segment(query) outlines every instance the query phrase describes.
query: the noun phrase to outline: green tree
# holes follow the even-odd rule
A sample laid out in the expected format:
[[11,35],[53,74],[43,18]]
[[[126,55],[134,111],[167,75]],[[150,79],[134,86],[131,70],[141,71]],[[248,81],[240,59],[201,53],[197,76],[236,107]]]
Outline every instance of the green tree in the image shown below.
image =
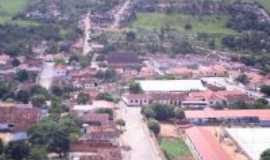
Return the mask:
[[136,33],[132,31],[130,31],[126,33],[126,40],[127,42],[131,42],[135,40],[136,38]]
[[239,75],[236,79],[236,81],[241,82],[239,83],[245,84],[245,85],[249,83],[249,79],[247,75],[246,74],[243,74]]
[[134,83],[130,83],[129,87],[129,91],[132,93],[137,94],[144,92],[143,91],[139,83],[138,83],[132,82]]
[[260,98],[256,100],[256,104],[267,106],[269,103],[266,99],[262,98]]
[[262,88],[259,90],[267,96],[270,96],[270,86],[268,85],[264,85],[260,87]]
[[3,142],[0,138],[0,154],[1,156],[4,152],[5,147]]
[[28,103],[30,99],[30,95],[28,91],[24,90],[20,90],[20,92],[19,90],[16,96],[16,99],[21,102],[25,104],[27,104]]
[[154,104],[149,106],[147,106],[153,109],[154,113],[153,115],[155,116],[154,118],[161,121],[171,119],[169,118],[174,118],[174,107],[169,105],[161,104]]
[[211,39],[208,43],[208,47],[211,49],[215,49],[216,47],[216,43],[215,39]]
[[14,142],[10,142],[6,148],[5,150],[5,154],[7,158],[8,159],[21,160],[25,159],[29,154],[30,152],[30,147],[28,143],[24,141],[18,141]]
[[101,93],[97,95],[97,99],[100,100],[104,100],[113,102],[115,100],[113,96],[109,93]]
[[181,119],[185,119],[185,114],[183,110],[179,108],[175,108],[174,111],[174,117],[181,120]]
[[42,95],[48,99],[49,97],[49,93],[47,89],[39,85],[35,85],[31,88],[30,92],[31,96],[38,95]]
[[190,23],[186,23],[188,24],[185,24],[184,28],[186,29],[184,30],[192,30],[192,25]]
[[117,119],[115,123],[119,126],[120,126],[120,128],[121,130],[123,126],[124,127],[126,124],[126,122],[122,119]]
[[6,97],[4,96],[7,95],[12,89],[11,85],[9,84],[11,83],[0,81],[0,98]]
[[11,64],[15,67],[19,66],[20,65],[20,61],[16,58],[14,58],[11,62]]
[[32,127],[28,132],[29,137],[29,141],[34,145],[39,145],[46,146],[46,149],[51,152],[55,152],[59,154],[59,157],[63,157],[69,151],[70,145],[70,140],[69,138],[70,134],[65,128],[60,125],[58,121],[56,121],[49,117],[50,118],[45,119],[41,121],[37,124]]
[[50,107],[49,112],[51,115],[53,117],[57,119],[59,119],[62,113],[66,112],[67,111],[66,107],[62,104],[61,99],[57,97],[53,97],[55,98],[52,98],[51,102],[51,106]]
[[260,160],[270,160],[270,149],[268,149],[264,151],[261,155]]
[[46,148],[42,146],[34,146],[32,147],[31,148],[30,154],[27,159],[28,160],[48,160],[48,156],[47,156],[48,154]]
[[79,58],[80,59],[78,55],[73,55],[69,58],[69,62],[70,64],[74,62],[79,62]]
[[114,113],[113,115],[113,110],[109,108],[100,108],[98,109],[94,112],[99,113],[104,113],[109,115],[111,120],[112,118],[113,120]]
[[29,78],[29,73],[25,70],[20,70],[16,72],[16,79],[21,82],[27,81]]
[[153,109],[153,107],[144,107],[144,109],[143,107],[141,111],[144,116],[148,118],[155,118],[156,117],[156,113]]
[[102,71],[96,72],[98,73],[94,76],[97,78],[104,81],[105,82],[115,82],[117,79],[117,74],[115,70],[111,69],[106,69],[108,70]]
[[69,133],[69,137],[70,141],[73,141],[77,139],[78,137],[79,139],[80,134],[80,130],[81,122],[77,119],[73,118],[75,117],[69,116],[63,116],[59,121],[59,125],[63,130],[65,132]]
[[47,99],[46,98],[44,95],[34,95],[31,99],[32,105],[36,107],[43,107],[41,106],[45,105]]
[[154,119],[149,119],[147,123],[148,126],[151,131],[156,135],[158,135],[160,132],[160,127],[159,122]]
[[82,104],[87,104],[90,100],[90,98],[88,94],[83,93],[79,93],[77,99],[77,103]]
[[55,85],[51,87],[51,91],[53,95],[61,97],[62,95],[63,97],[64,92],[62,87]]

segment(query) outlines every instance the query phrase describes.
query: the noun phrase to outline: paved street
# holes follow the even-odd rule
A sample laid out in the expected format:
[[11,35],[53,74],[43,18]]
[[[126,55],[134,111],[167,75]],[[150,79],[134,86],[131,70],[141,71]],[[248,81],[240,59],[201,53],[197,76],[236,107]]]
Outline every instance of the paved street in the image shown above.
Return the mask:
[[45,88],[48,89],[50,88],[53,80],[54,74],[54,63],[50,62],[45,62],[43,66],[43,69],[40,75],[39,80],[40,85]]
[[85,18],[84,21],[84,26],[85,32],[84,30],[85,34],[84,40],[83,53],[81,54],[86,55],[92,50],[91,46],[88,41],[90,40],[91,28],[91,24],[90,13],[88,13]]
[[159,150],[158,146],[156,146],[153,140],[150,135],[150,133],[145,124],[143,120],[143,118],[140,112],[140,108],[134,108],[126,107],[126,106],[122,101],[120,104],[120,108],[121,108],[118,114],[118,115],[126,121],[126,130],[122,136],[121,138],[124,143],[124,145],[127,145],[131,147],[131,149],[127,157],[126,155],[125,160],[161,160],[158,150]]
[[131,2],[131,0],[127,0],[123,5],[114,16],[115,18],[115,20],[113,24],[112,23],[112,28],[118,28],[120,25],[121,19],[123,14],[125,13],[126,9],[128,9],[129,6]]

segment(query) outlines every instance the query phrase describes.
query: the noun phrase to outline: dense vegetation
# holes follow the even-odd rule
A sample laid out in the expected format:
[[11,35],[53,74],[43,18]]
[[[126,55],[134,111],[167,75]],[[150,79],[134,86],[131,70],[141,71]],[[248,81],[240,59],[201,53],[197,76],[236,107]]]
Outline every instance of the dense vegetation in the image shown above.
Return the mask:
[[[48,45],[47,50],[47,51],[52,53],[56,53],[60,51],[67,51],[69,48],[69,44],[70,46],[69,40],[73,40],[76,36],[76,31],[73,32],[72,35],[67,36],[63,36],[61,33],[61,27],[56,25],[49,24],[45,24],[41,26],[37,26],[19,27],[21,26],[6,24],[8,25],[1,25],[0,28],[0,51],[6,53],[10,55],[32,55],[33,53],[33,47],[40,44],[42,41],[46,41]],[[64,43],[57,45],[60,41],[64,41],[64,40],[68,43]]]
[[147,118],[147,124],[150,130],[156,135],[158,135],[160,131],[160,128],[159,121],[166,121],[174,119],[179,120],[183,120],[185,117],[184,111],[181,109],[174,106],[163,104],[153,104],[146,107],[144,107],[141,111],[143,115]]
[[270,149],[268,149],[264,151],[261,155],[260,160],[266,160],[270,159]]

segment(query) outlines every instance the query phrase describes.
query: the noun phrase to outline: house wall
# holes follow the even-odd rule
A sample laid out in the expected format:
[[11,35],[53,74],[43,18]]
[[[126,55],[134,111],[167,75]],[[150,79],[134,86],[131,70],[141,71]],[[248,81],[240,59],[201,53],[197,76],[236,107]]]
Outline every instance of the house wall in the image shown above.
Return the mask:
[[194,159],[197,160],[203,160],[203,158],[201,157],[199,152],[197,152],[196,148],[193,144],[191,140],[190,141],[189,137],[186,137],[185,140],[186,145],[188,146],[192,154]]
[[181,106],[181,100],[169,99],[159,100],[155,100],[149,99],[145,97],[141,98],[138,98],[130,99],[126,97],[124,97],[122,98],[125,103],[129,106],[143,106],[157,103],[162,104],[170,105]]
[[250,117],[254,119],[250,119],[245,117],[239,118],[241,117],[234,117],[236,118],[230,117],[232,118],[200,118],[188,119],[192,124],[199,125],[215,125],[222,124],[237,125],[244,125],[255,124],[259,125],[263,124],[268,125],[270,126],[270,121],[266,122],[268,121],[263,122],[253,117]]
[[198,102],[194,101],[193,103],[187,101],[183,101],[182,104],[183,107],[185,108],[200,109],[208,107],[209,103],[208,105],[208,102],[196,101]]
[[140,106],[149,105],[150,103],[148,99],[132,99],[122,98],[127,105],[130,106]]

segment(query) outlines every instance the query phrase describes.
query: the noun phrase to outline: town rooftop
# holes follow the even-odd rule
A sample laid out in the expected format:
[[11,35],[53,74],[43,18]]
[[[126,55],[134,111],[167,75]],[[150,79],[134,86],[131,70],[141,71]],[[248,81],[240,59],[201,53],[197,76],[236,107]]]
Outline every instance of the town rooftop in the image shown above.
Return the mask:
[[234,139],[234,140],[249,158],[253,160],[259,160],[260,158],[261,153],[265,150],[269,148],[270,144],[270,128],[227,128],[226,130],[229,134],[232,139]]
[[138,81],[144,91],[155,92],[179,92],[196,91],[203,91],[207,89],[203,86],[203,85],[201,80],[141,80],[143,81]]
[[188,145],[189,145],[191,150],[193,154],[197,155],[200,159],[207,160],[231,160],[231,158],[229,156],[223,149],[214,135],[211,134],[206,128],[200,127],[193,127],[186,130],[187,138],[188,136],[189,141]]
[[261,120],[270,120],[270,109],[252,109],[248,110],[207,110],[185,111],[185,114],[188,119],[194,119],[199,118],[203,119],[208,118],[232,118],[251,117],[256,117],[260,119]]

